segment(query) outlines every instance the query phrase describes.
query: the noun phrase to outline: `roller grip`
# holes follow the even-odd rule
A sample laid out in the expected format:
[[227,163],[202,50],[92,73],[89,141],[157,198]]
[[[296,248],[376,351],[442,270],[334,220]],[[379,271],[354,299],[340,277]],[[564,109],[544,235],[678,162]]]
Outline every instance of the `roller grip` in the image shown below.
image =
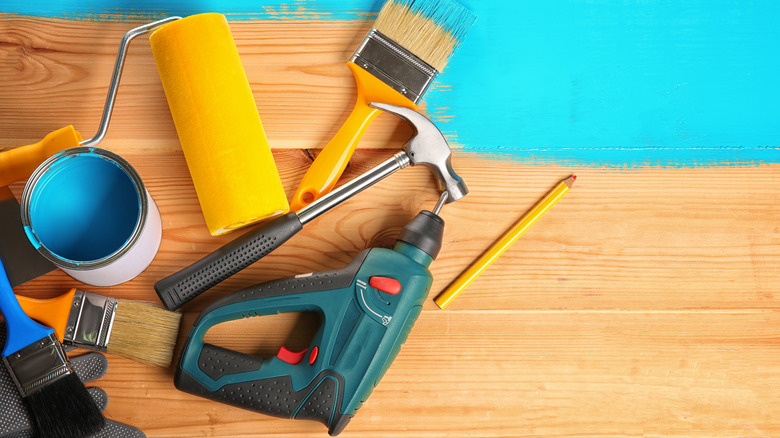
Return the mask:
[[244,234],[189,266],[155,283],[155,290],[165,307],[169,310],[175,310],[214,286],[255,262],[273,251],[302,229],[302,225],[296,213],[288,213],[263,224]]
[[[320,373],[305,387],[298,391],[293,390],[291,377],[287,375],[224,385],[217,390],[212,392],[180,367],[174,379],[176,388],[185,392],[237,407],[281,418],[314,420],[322,423],[329,427],[329,434],[335,435],[341,432],[352,416],[340,414],[344,384],[343,376],[330,370],[325,370]],[[258,370],[263,360],[257,358],[209,344],[204,344],[198,363],[199,368],[211,376],[218,378],[226,375]]]

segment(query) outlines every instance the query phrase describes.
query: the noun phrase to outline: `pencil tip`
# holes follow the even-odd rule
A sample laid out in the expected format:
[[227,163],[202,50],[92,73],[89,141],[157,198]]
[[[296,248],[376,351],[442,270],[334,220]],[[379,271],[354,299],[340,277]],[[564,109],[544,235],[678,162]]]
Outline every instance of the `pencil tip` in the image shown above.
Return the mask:
[[577,179],[577,176],[576,175],[572,175],[572,179],[575,180]]

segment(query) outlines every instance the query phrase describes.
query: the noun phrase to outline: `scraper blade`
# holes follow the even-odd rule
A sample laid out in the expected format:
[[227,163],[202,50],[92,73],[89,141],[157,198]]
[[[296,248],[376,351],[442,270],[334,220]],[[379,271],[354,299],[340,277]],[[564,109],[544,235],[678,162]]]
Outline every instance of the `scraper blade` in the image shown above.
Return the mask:
[[33,246],[27,237],[22,226],[20,214],[20,205],[8,187],[0,187],[0,257],[3,261],[11,286],[15,287],[57,269],[53,264],[42,256]]

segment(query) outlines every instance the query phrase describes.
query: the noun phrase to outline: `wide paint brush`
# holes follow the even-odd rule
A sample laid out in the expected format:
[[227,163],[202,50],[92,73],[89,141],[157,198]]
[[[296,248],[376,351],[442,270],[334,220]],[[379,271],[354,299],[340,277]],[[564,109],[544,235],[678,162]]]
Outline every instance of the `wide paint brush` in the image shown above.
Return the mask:
[[4,267],[0,261],[0,309],[5,319],[7,330],[7,338],[2,353],[3,361],[29,410],[39,437],[48,438],[79,438],[86,437],[102,429],[106,423],[96,404],[74,371],[52,329],[39,324],[28,317],[24,312],[16,299],[6,276]]
[[357,98],[354,108],[346,121],[313,162],[303,178],[291,201],[291,210],[297,211],[332,190],[348,163],[359,141],[371,122],[381,111],[368,105],[372,102],[390,104],[415,109],[425,93],[439,72],[443,70],[452,54],[465,37],[477,17],[455,0],[388,0],[381,9],[374,25],[347,64],[355,79],[357,87]]
[[168,311],[155,304],[136,301],[111,298],[79,290],[74,288],[64,294],[52,299],[37,299],[16,295],[21,307],[32,318],[53,328],[59,340],[65,344],[96,351],[106,352],[145,363],[165,367],[170,366],[179,329],[181,313]]

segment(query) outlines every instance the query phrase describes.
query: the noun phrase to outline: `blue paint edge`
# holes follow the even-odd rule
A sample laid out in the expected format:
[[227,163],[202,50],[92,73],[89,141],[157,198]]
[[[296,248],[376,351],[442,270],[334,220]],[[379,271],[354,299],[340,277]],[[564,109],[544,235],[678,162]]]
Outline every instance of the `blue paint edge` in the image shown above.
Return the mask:
[[[552,165],[566,167],[582,167],[620,169],[666,168],[671,169],[709,167],[755,167],[776,164],[780,155],[780,147],[700,147],[683,149],[672,147],[591,147],[520,147],[516,146],[504,147],[474,147],[460,144],[456,135],[445,135],[453,150],[491,160],[506,161],[531,165]],[[594,156],[605,156],[603,160],[594,158]]]
[[[449,114],[449,105],[442,104],[447,92],[438,93],[435,88],[446,87],[446,74],[439,78],[426,99],[428,116],[439,125],[455,149],[489,159],[510,160],[519,162],[618,168],[724,166],[755,166],[780,163],[780,146],[731,146],[701,147],[696,145],[611,147],[522,145],[479,145],[479,139],[468,133],[454,129],[463,122],[457,114]],[[159,0],[143,0],[125,3],[110,0],[100,6],[91,5],[87,2],[72,0],[37,3],[9,0],[1,14],[63,19],[78,21],[150,21],[171,15],[191,15],[206,12],[221,12],[231,21],[274,20],[331,20],[345,23],[375,19],[384,0],[365,1],[355,8],[355,2],[319,0],[296,0],[289,2],[231,0],[227,7],[223,2],[204,0],[197,1],[173,0],[160,7]],[[456,70],[460,60],[456,56],[448,69]]]
[[370,7],[356,7],[354,2],[303,0],[288,2],[233,0],[229,2],[175,0],[166,2],[165,6],[161,6],[159,0],[143,0],[124,3],[116,0],[106,1],[100,5],[96,5],[92,2],[69,0],[53,2],[24,2],[17,0],[12,0],[3,6],[4,14],[64,19],[78,21],[133,21],[140,20],[151,21],[173,15],[186,16],[208,12],[220,12],[232,21],[271,20],[359,20],[376,18],[382,2],[373,2]]

